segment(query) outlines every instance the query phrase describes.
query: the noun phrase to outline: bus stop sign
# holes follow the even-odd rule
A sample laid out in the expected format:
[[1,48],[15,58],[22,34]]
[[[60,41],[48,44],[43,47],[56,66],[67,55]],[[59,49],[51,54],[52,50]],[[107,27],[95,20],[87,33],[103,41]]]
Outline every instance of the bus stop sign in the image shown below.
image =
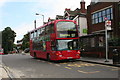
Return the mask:
[[105,20],[105,25],[107,30],[111,30],[111,21],[107,20],[106,22]]
[[107,20],[105,24],[107,26],[111,26],[111,21]]

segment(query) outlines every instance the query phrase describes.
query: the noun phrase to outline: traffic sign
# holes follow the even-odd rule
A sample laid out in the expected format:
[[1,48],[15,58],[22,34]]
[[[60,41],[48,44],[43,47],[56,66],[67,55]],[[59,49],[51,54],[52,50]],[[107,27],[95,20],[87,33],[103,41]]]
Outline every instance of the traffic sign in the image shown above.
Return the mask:
[[106,26],[111,26],[111,21],[109,20],[108,19],[105,23]]

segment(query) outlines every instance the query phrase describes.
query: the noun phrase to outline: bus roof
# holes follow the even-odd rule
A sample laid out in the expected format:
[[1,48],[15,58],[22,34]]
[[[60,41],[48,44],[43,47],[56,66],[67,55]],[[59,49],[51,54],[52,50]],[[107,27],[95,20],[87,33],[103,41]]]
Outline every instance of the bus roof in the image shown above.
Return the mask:
[[33,32],[47,25],[60,21],[65,21],[76,22],[72,20],[55,20],[50,22],[49,22],[45,24],[44,25],[37,28],[33,30],[29,31],[29,33]]

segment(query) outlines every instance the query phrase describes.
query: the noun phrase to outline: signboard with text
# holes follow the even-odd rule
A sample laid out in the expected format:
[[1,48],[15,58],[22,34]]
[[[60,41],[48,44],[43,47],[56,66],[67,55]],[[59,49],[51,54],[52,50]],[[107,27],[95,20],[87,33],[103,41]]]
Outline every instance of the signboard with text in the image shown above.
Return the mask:
[[110,20],[106,20],[105,23],[106,28],[107,26],[107,30],[111,30],[111,21]]

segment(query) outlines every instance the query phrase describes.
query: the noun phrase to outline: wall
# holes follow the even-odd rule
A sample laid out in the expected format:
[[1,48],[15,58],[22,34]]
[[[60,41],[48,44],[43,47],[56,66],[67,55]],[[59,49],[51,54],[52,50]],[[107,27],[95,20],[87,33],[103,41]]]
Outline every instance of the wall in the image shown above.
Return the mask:
[[[87,35],[86,29],[87,30],[87,19],[85,17],[80,17],[77,19],[77,23],[79,26],[78,26],[78,30],[79,30],[79,36],[84,36],[84,35]],[[86,33],[85,33],[86,32]]]

